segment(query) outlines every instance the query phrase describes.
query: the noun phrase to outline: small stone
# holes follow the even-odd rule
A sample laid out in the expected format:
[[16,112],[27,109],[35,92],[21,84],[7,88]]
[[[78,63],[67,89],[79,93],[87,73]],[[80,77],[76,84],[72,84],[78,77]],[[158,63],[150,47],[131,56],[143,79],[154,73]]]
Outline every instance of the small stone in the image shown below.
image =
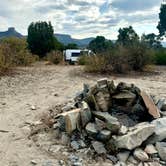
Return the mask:
[[120,159],[118,160],[125,163],[129,157],[130,153],[130,151],[126,151],[122,152],[120,152],[117,154],[117,158]]
[[146,160],[147,162],[149,158],[146,152],[145,153],[142,149],[139,148],[135,149],[135,150],[133,154],[135,158],[139,160],[145,162]]
[[70,141],[70,137],[64,132],[62,132],[61,141],[62,145],[69,145]]
[[71,142],[71,146],[74,150],[78,150],[80,147],[78,142],[77,141],[73,141]]
[[97,131],[95,123],[89,123],[85,126],[87,127],[85,128],[88,134],[94,136],[99,132]]
[[97,84],[100,89],[105,88],[109,85],[108,84],[107,78],[103,78],[99,80],[98,79]]
[[162,111],[166,111],[166,99],[161,108]]
[[36,165],[37,165],[37,161],[33,160],[31,160],[31,164]]
[[132,156],[129,156],[128,160],[127,161],[128,163],[133,164],[135,165],[133,166],[138,165],[139,162]]
[[36,110],[36,108],[33,104],[31,107],[31,110]]
[[102,132],[101,130],[97,136],[97,139],[101,141],[105,141],[109,140],[111,136],[111,132],[108,130],[102,130]]
[[157,142],[156,144],[156,148],[159,154],[160,158],[164,161],[166,161],[166,142]]
[[118,160],[115,156],[107,154],[106,158],[107,156],[107,159],[111,160],[114,164],[117,163]]
[[81,123],[82,127],[84,127],[88,124],[86,123],[89,123],[92,117],[92,115],[90,109],[88,105],[84,100],[81,104],[81,109],[80,113],[81,119]]
[[144,150],[147,154],[154,154],[158,153],[155,147],[151,144],[150,144],[146,146]]
[[92,145],[95,150],[98,154],[106,154],[106,150],[103,143],[97,141],[93,141],[95,142],[92,142]]

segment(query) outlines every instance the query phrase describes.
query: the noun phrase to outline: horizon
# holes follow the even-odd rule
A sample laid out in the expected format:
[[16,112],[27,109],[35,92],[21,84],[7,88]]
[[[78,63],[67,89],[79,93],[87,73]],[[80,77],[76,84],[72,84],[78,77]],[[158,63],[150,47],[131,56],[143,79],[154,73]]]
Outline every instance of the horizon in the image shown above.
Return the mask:
[[115,40],[117,39],[118,29],[132,25],[138,35],[152,33],[158,34],[157,25],[159,20],[158,15],[162,0],[151,0],[147,1],[141,0],[137,0],[133,1],[129,0],[91,0],[90,2],[87,0],[57,0],[56,2],[52,0],[43,0],[39,1],[35,0],[12,0],[12,2],[6,1],[1,3],[0,19],[1,23],[0,28],[1,31],[5,31],[9,27],[15,27],[17,31],[24,35],[27,35],[27,28],[31,22],[35,22],[39,20],[44,21],[51,21],[54,28],[54,33],[71,35],[74,38],[80,39],[89,37],[104,36],[108,39]]

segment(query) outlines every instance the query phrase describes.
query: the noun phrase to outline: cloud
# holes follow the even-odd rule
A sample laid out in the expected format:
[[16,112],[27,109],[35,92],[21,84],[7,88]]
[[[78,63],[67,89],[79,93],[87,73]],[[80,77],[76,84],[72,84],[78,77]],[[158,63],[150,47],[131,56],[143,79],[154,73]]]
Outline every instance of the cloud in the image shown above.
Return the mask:
[[144,32],[150,33],[154,31],[156,32],[156,26],[158,22],[158,16],[160,5],[162,0],[39,0],[7,0],[1,2],[0,19],[0,31],[7,29],[10,26],[14,26],[19,31],[24,34],[26,34],[28,25],[33,21],[40,21],[38,20],[47,21],[51,21],[54,27],[55,33],[61,33],[70,34],[76,37],[80,38],[93,36],[100,35],[104,35],[108,38],[112,38],[115,39],[117,35],[117,32],[120,27],[132,25],[136,29],[140,35]]

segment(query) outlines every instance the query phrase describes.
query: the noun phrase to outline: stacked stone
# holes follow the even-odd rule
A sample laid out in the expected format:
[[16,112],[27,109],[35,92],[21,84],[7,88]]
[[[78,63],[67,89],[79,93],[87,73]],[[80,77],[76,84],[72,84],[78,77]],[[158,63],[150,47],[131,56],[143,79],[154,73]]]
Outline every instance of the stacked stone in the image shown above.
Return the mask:
[[[92,147],[98,155],[105,154],[109,159],[116,158],[116,162],[139,164],[144,163],[144,164],[153,163],[161,165],[166,164],[166,119],[165,115],[166,109],[166,103],[164,99],[157,100],[148,95],[147,93],[140,90],[139,88],[132,84],[120,83],[116,86],[113,81],[109,81],[106,79],[97,80],[97,84],[91,87],[87,85],[84,85],[84,90],[75,97],[75,106],[78,108],[59,114],[56,118],[55,128],[62,133],[62,138],[68,138],[68,144],[70,144],[73,149],[77,150],[83,148]],[[66,137],[63,136],[66,132]]]

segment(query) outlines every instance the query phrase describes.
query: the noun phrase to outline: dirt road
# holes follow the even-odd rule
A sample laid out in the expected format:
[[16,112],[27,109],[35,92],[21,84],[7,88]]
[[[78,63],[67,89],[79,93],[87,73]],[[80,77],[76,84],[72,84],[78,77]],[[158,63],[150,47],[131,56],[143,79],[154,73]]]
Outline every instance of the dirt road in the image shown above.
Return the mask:
[[[17,74],[12,76],[5,76],[0,78],[0,166],[27,166],[32,165],[33,160],[38,161],[39,165],[48,166],[51,161],[55,166],[58,160],[41,151],[36,147],[32,141],[27,138],[29,131],[27,124],[38,120],[41,113],[45,111],[49,108],[59,103],[72,99],[78,91],[82,90],[83,83],[87,83],[92,84],[98,79],[104,76],[99,75],[97,76],[82,74],[81,68],[77,66],[47,66],[43,64],[39,63],[34,66],[30,67],[22,67],[17,69]],[[123,81],[134,84],[150,93],[166,98],[166,67],[158,67],[159,73],[155,75],[137,77],[133,78],[129,77],[110,77],[110,79],[114,79],[116,83]],[[32,110],[32,106],[35,106],[36,110]]]

